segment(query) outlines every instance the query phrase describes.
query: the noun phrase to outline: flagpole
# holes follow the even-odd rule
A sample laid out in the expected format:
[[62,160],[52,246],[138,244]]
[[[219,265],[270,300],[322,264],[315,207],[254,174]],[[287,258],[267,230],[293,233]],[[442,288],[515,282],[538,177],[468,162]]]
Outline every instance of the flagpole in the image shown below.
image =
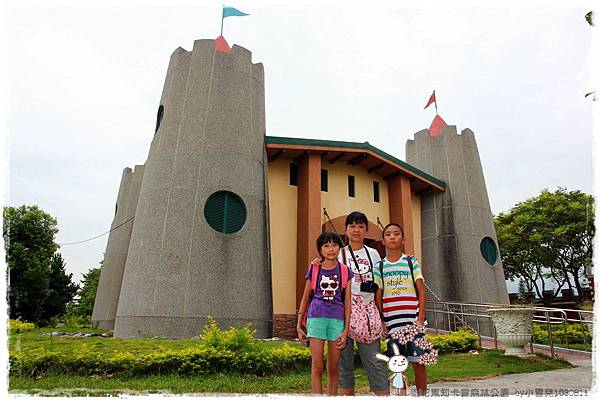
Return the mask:
[[223,35],[223,22],[224,18],[222,13],[221,29],[220,37],[221,36]]
[[[435,101],[434,102],[436,111],[436,115],[438,115],[437,99],[437,97],[435,97]],[[435,89],[434,91],[434,97],[435,95]]]

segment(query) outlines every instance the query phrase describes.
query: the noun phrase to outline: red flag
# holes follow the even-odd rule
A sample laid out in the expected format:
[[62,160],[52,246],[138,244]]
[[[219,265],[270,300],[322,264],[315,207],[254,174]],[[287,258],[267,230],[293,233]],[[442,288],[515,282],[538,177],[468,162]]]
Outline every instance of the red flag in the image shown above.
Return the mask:
[[437,106],[435,94],[435,89],[430,97],[428,102],[424,108],[425,109],[430,105],[433,103],[436,103]]

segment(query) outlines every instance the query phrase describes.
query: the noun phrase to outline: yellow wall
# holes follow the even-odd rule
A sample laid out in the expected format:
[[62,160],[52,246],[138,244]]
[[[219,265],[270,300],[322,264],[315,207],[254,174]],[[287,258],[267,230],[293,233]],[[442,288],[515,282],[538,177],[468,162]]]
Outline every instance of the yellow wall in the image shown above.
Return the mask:
[[[289,160],[280,159],[268,164],[270,236],[273,294],[273,314],[295,314],[297,227],[297,187],[289,184]],[[388,184],[382,177],[375,174],[368,174],[366,169],[356,166],[351,166],[344,162],[331,164],[324,162],[322,168],[328,170],[328,192],[321,192],[321,207],[325,207],[332,219],[356,210],[361,211],[366,214],[370,221],[376,223],[378,217],[385,226],[389,221],[389,207]],[[412,207],[415,254],[421,260],[421,198],[413,193]],[[348,197],[348,175],[355,175],[355,198]],[[373,197],[373,180],[379,181],[380,193],[380,203],[375,203]],[[336,227],[341,234],[345,227]],[[322,215],[322,223],[326,223],[326,218]]]
[[295,314],[296,310],[296,275],[297,211],[297,187],[289,184],[289,160],[280,160],[268,163],[269,207],[270,229],[270,243],[272,270],[273,298],[273,314]]
[[[321,169],[328,170],[328,192],[321,192],[321,201],[322,207],[326,208],[329,216],[333,219],[341,215],[346,215],[353,211],[360,211],[365,213],[370,222],[376,223],[378,216],[384,226],[389,222],[389,207],[388,184],[381,176],[374,174],[369,174],[366,169],[358,166],[352,166],[344,162],[339,162],[332,164],[324,162]],[[355,197],[348,197],[348,175],[353,175],[355,178]],[[375,202],[373,196],[373,181],[379,182],[380,199],[379,203]],[[336,227],[341,235],[344,230],[344,226]],[[326,217],[322,216],[322,224],[327,221]]]

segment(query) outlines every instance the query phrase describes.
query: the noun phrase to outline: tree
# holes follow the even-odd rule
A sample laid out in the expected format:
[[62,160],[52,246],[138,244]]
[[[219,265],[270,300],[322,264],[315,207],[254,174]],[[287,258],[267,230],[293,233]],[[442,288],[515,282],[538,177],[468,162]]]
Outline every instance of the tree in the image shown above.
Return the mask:
[[88,272],[84,274],[78,294],[78,299],[73,311],[76,315],[84,317],[90,317],[92,314],[99,280],[100,276],[101,268],[91,268]]
[[49,293],[46,301],[44,305],[43,313],[41,317],[41,322],[46,322],[54,317],[64,315],[67,305],[72,301],[78,290],[79,286],[72,282],[72,274],[65,273],[65,264],[60,253],[56,253],[52,259],[49,282]]
[[36,323],[41,319],[43,312],[44,304],[49,294],[49,283],[52,258],[58,247],[54,240],[55,235],[58,231],[57,222],[53,217],[36,206],[23,205],[17,208],[11,207],[5,207],[3,211],[4,222],[3,227],[9,276],[8,296],[9,300],[9,316],[14,319],[19,317],[25,320]]
[[532,292],[532,288],[527,286],[529,285],[527,283],[523,278],[519,279],[518,290],[519,298],[524,301],[527,297],[527,295],[531,290]]
[[[591,26],[595,26],[594,20],[593,11],[588,11],[590,12],[586,13],[585,18],[589,25]],[[596,101],[597,99],[596,93],[597,91],[596,90],[586,93],[584,97],[592,96],[591,97],[592,101]]]
[[593,11],[588,11],[590,12],[586,13],[585,18],[589,25],[594,26],[595,26],[594,20],[593,17]]
[[592,244],[595,232],[594,221],[594,208],[593,197],[580,191],[568,191],[564,188],[558,188],[554,193],[544,189],[540,195],[519,203],[508,212],[499,214],[495,219],[497,235],[506,277],[508,279],[522,278],[541,297],[546,284],[543,278],[552,278],[558,285],[553,297],[557,295],[565,284],[571,289],[571,280],[575,285],[578,294],[582,294],[580,280],[586,268],[591,266],[593,249]]

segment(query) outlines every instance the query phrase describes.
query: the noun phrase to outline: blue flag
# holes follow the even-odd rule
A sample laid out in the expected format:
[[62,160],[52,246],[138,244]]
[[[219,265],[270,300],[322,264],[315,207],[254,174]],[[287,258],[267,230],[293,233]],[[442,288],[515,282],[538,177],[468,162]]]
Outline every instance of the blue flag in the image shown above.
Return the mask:
[[233,16],[245,16],[249,15],[233,7],[231,7],[223,6],[223,13],[222,18]]

